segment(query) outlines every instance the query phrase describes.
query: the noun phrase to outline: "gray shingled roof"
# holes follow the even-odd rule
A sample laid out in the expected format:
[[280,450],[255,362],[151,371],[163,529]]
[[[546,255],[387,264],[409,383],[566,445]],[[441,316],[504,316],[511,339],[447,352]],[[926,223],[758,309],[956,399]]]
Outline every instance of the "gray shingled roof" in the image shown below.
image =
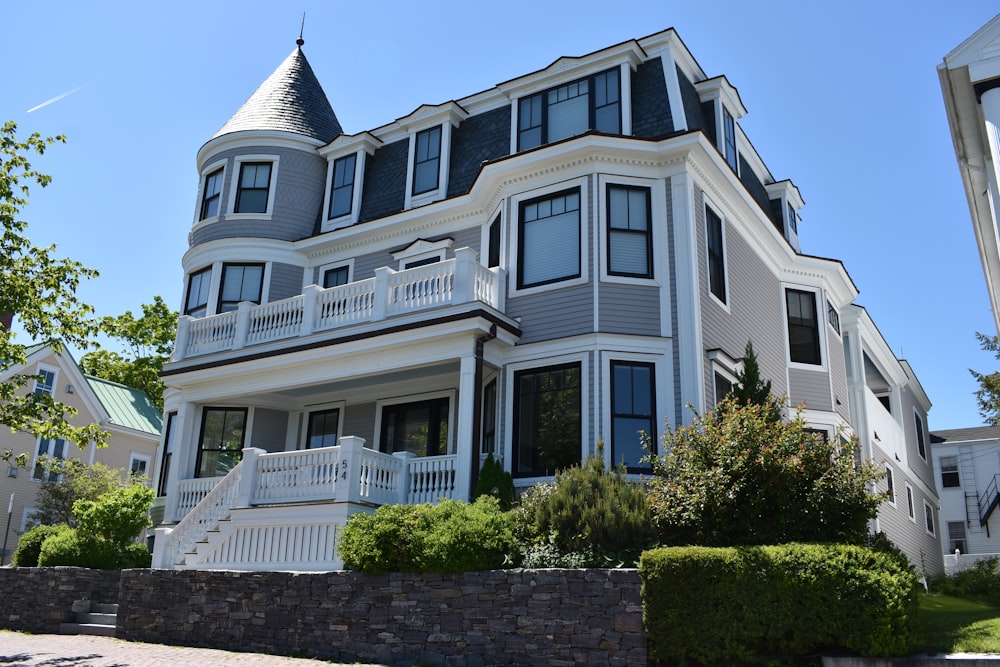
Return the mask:
[[212,138],[239,131],[259,130],[286,131],[311,137],[326,143],[342,133],[342,128],[320,84],[300,47],[297,47],[216,134]]
[[931,441],[934,443],[953,442],[959,442],[996,439],[1000,441],[1000,428],[987,426],[974,427],[944,430],[936,430],[931,432]]

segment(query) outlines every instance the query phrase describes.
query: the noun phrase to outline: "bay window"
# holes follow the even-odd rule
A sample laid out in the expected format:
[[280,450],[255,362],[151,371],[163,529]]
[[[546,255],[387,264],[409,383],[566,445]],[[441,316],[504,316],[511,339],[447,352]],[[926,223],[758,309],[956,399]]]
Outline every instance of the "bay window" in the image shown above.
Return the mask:
[[523,202],[520,206],[519,237],[518,288],[526,288],[579,277],[581,273],[580,246],[581,242],[580,220],[581,210],[579,188]]
[[512,475],[517,477],[551,476],[559,470],[581,463],[582,414],[581,364],[577,363],[520,371],[514,374],[514,410]]

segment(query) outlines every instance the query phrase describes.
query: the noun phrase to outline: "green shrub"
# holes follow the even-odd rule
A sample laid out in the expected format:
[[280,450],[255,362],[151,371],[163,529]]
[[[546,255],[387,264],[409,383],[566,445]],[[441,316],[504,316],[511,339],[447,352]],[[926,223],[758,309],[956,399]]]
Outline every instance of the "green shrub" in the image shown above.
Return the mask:
[[39,555],[42,545],[47,538],[70,529],[65,525],[39,525],[32,528],[21,535],[18,545],[13,554],[12,563],[14,567],[38,567]]
[[95,569],[104,569],[108,570],[119,569],[117,565],[118,555],[112,546],[108,543],[88,538],[80,533],[78,529],[68,529],[46,539],[42,545],[37,563],[41,567],[64,566],[72,566]]
[[118,562],[118,569],[124,569],[147,568],[151,567],[152,555],[144,543],[130,543],[126,547],[119,555]]
[[801,664],[825,651],[844,649],[869,656],[905,655],[914,647],[918,603],[916,575],[893,555],[858,546],[789,544],[784,546],[727,548],[685,547],[658,549],[644,553],[640,562],[644,619],[651,659],[669,662],[703,664]]
[[503,565],[514,544],[508,515],[501,511],[497,497],[485,496],[470,504],[454,501],[443,501],[437,505],[383,505],[370,514],[354,514],[341,533],[338,548],[347,568],[371,573],[402,571],[454,572],[493,569]]
[[547,559],[555,567],[566,557],[580,566],[599,567],[631,567],[636,563],[642,551],[655,543],[656,536],[644,489],[641,485],[629,481],[623,468],[607,471],[601,458],[591,457],[580,467],[573,467],[559,473],[553,482],[537,485],[523,494],[519,507],[515,509],[515,532],[525,564]]
[[499,461],[490,453],[481,467],[474,494],[474,499],[487,495],[495,497],[499,500],[501,509],[505,511],[510,510],[516,500],[516,492],[511,474],[505,471]]
[[421,517],[417,539],[419,548],[415,554],[416,564],[420,570],[441,573],[486,570],[500,568],[513,548],[514,540],[510,525],[510,516],[501,510],[500,500],[492,496],[483,496],[471,504],[448,500],[441,502]]
[[993,606],[1000,606],[1000,561],[996,557],[976,562],[970,569],[949,576],[942,574],[931,579],[929,586],[932,591],[973,600]]
[[118,488],[103,494],[96,500],[79,500],[74,503],[73,512],[77,519],[80,533],[90,538],[108,543],[117,551],[122,551],[139,536],[143,529],[151,524],[148,513],[156,494],[151,488],[135,483],[122,488]]

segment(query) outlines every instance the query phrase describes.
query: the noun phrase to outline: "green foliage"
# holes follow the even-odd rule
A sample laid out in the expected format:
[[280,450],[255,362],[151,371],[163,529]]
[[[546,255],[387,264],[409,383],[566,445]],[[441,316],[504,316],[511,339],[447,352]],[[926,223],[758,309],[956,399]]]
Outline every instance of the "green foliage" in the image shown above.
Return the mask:
[[41,482],[35,504],[36,510],[31,516],[32,520],[44,524],[66,524],[74,527],[78,524],[73,512],[73,504],[79,500],[96,500],[102,495],[118,488],[126,477],[125,470],[111,468],[99,462],[89,465],[75,459],[50,459],[44,462],[49,472]]
[[70,530],[69,526],[61,525],[37,525],[21,535],[17,547],[13,553],[12,564],[16,567],[37,567],[42,544],[51,536]]
[[911,568],[902,566],[892,555],[858,546],[789,544],[784,546],[728,548],[687,547],[658,549],[644,553],[639,566],[643,582],[643,612],[651,659],[677,664],[717,665],[778,664],[799,665],[817,657],[818,653],[844,649],[870,656],[906,655],[917,643],[918,594],[917,580]]
[[977,562],[969,569],[950,576],[943,574],[933,577],[929,582],[929,588],[933,591],[956,597],[960,597],[995,606],[1000,606],[1000,559],[990,558]]
[[870,493],[870,486],[881,474],[871,462],[856,461],[857,440],[842,444],[837,437],[826,443],[810,431],[799,413],[789,422],[772,420],[770,406],[756,404],[742,405],[728,397],[708,416],[697,416],[691,426],[668,429],[662,438],[661,456],[652,458],[653,476],[649,483],[648,501],[663,544],[721,546],[771,544],[799,541],[863,543],[883,496]]
[[505,511],[510,510],[516,500],[516,492],[512,477],[490,453],[481,467],[474,495],[474,499],[487,495],[493,496],[499,500],[501,509]]
[[117,554],[114,549],[109,543],[88,538],[80,533],[78,529],[69,528],[64,531],[50,537],[42,544],[38,560],[39,567],[72,566],[96,569],[122,569],[116,566],[117,560]]
[[338,548],[347,568],[371,573],[401,571],[455,572],[499,568],[514,545],[508,515],[501,511],[498,499],[487,496],[468,504],[455,501],[443,501],[437,505],[383,505],[372,514],[356,514],[351,517],[340,536]]
[[99,325],[101,332],[125,345],[128,351],[123,354],[96,345],[97,349],[84,355],[79,364],[85,373],[145,391],[159,410],[163,409],[163,386],[159,374],[171,354],[177,326],[178,312],[170,309],[160,296],[155,296],[152,304],[142,304],[142,316],[136,318],[130,310],[116,317],[108,316],[101,318]]
[[756,354],[753,348],[752,343],[749,339],[746,345],[742,370],[738,372],[736,377],[737,381],[732,390],[732,397],[740,405],[747,405],[756,404],[767,408],[766,417],[774,422],[782,419],[782,412],[781,401],[772,394],[770,380],[764,380],[761,376]]
[[[1000,426],[1000,371],[985,374],[969,369],[971,373],[980,385],[975,394],[981,415],[990,426]],[[995,353],[996,359],[1000,359],[1000,336],[990,336],[977,332],[976,336],[980,343],[982,350]]]
[[155,497],[154,490],[136,482],[104,494],[94,501],[88,500],[79,500],[75,502],[73,512],[78,522],[78,530],[80,534],[96,541],[106,543],[117,552],[121,552],[151,524],[148,514]]
[[598,567],[633,566],[642,550],[652,545],[656,538],[643,486],[629,481],[623,468],[606,471],[602,459],[591,457],[580,467],[573,467],[559,473],[553,482],[539,484],[523,494],[520,505],[514,510],[516,535],[527,567],[576,565]]
[[[21,209],[28,204],[29,184],[47,187],[52,177],[33,170],[28,158],[32,153],[41,156],[51,144],[66,141],[62,136],[43,138],[36,132],[23,141],[17,138],[17,124],[8,120],[0,130],[0,270],[0,374],[26,362],[25,346],[17,341],[9,320],[15,316],[31,341],[50,341],[58,353],[64,343],[85,346],[95,329],[91,307],[77,299],[76,292],[81,280],[97,276],[97,272],[71,260],[55,257],[55,246],[41,247],[32,245],[27,235],[27,223],[18,219]],[[54,400],[50,394],[25,391],[37,376],[13,372],[0,385],[0,422],[11,429],[50,439],[64,438],[83,448],[93,441],[103,446],[109,436],[96,424],[75,427],[69,422],[77,410]],[[0,457],[9,462],[11,456],[8,449]]]

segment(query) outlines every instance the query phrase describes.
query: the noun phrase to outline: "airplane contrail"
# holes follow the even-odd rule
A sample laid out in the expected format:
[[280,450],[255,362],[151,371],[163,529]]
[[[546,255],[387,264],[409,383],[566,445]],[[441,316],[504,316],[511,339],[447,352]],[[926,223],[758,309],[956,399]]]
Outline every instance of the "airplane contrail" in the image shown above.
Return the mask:
[[30,109],[28,109],[26,113],[30,113],[59,101],[80,90],[82,86],[77,87],[56,96]]

